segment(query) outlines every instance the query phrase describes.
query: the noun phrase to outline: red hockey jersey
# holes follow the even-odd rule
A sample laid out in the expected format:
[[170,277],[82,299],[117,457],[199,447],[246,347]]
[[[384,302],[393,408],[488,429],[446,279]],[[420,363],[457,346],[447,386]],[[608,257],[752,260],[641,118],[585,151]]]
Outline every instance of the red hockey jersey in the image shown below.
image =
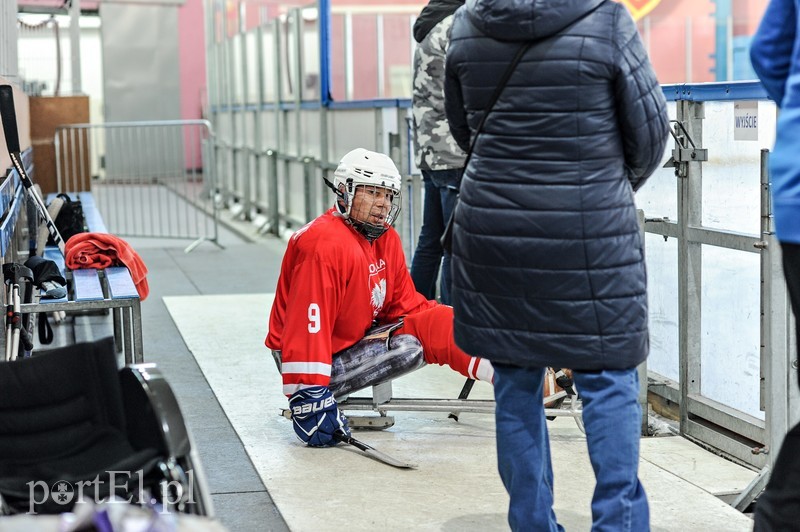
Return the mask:
[[403,316],[436,306],[436,302],[426,300],[415,288],[407,268],[399,236],[392,228],[371,244],[332,209],[296,232],[291,238],[284,257],[269,322],[269,330],[265,343],[268,348],[282,351],[283,392],[288,396],[305,387],[329,384],[332,354],[351,346],[362,338],[373,322],[389,323]]

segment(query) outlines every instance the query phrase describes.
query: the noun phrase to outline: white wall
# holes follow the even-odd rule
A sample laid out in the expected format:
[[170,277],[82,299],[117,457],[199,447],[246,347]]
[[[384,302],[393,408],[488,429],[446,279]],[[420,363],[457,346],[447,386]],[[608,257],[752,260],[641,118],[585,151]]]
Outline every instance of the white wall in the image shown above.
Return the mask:
[[[52,25],[37,31],[24,29],[19,32],[19,74],[22,79],[29,82],[38,80],[48,85],[41,95],[54,95],[56,76],[56,47],[55,32]],[[103,76],[102,53],[100,34],[100,21],[99,17],[81,16],[81,75],[82,93],[90,96],[90,116],[93,123],[103,122]],[[70,19],[66,16],[57,16],[56,21],[58,25],[61,50],[61,72],[60,95],[73,95],[69,29]],[[23,20],[29,24],[37,24],[49,17],[38,15],[24,15]]]

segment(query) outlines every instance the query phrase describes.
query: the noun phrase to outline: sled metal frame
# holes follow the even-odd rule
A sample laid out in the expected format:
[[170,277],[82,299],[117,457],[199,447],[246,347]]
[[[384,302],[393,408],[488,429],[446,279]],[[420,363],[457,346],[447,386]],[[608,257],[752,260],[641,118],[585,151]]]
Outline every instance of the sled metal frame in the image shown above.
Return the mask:
[[[372,387],[372,397],[356,397],[350,396],[338,402],[340,409],[345,412],[352,428],[380,430],[394,426],[394,417],[389,415],[388,412],[405,411],[430,412],[445,412],[457,422],[461,413],[472,413],[493,414],[495,410],[495,401],[491,400],[460,398],[453,399],[435,398],[392,398],[392,382],[388,381]],[[544,398],[543,403],[549,403],[564,398],[561,408],[544,408],[545,416],[551,418],[566,416],[574,419],[580,430],[584,432],[581,401],[577,397],[569,395],[563,390]],[[346,411],[370,411],[378,413],[379,416],[347,415]]]

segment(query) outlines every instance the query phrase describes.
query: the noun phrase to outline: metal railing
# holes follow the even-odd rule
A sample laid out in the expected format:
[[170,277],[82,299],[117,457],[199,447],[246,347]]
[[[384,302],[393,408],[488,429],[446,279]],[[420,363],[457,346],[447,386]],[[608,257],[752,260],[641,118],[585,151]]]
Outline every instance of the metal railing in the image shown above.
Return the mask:
[[120,236],[190,239],[195,241],[186,248],[187,253],[206,240],[218,245],[218,211],[214,196],[217,192],[213,143],[214,137],[210,122],[203,120],[183,120],[177,121],[127,122],[96,124],[79,124],[59,126],[54,134],[58,191],[73,192],[91,190],[109,231]]
[[[215,145],[221,204],[242,220],[252,221],[260,231],[278,234],[285,228],[299,227],[334,202],[322,180],[323,173],[332,171],[340,157],[352,148],[363,147],[390,154],[407,178],[407,189],[403,198],[403,215],[396,225],[401,232],[408,257],[413,250],[421,219],[415,206],[420,199],[421,182],[409,157],[408,100],[333,101],[354,92],[354,83],[376,89],[375,95],[394,95],[389,77],[378,75],[378,81],[354,78],[353,67],[352,15],[346,8],[322,0],[310,7],[291,8],[286,14],[269,20],[262,16],[258,27],[247,27],[246,21],[218,0],[205,0],[208,81],[208,115],[217,133]],[[386,29],[375,34],[378,52],[360,51],[375,59],[379,74],[407,64],[408,83],[400,83],[404,97],[410,89],[410,64],[413,48],[410,32],[417,8],[388,16],[375,12],[358,13],[359,23]],[[402,33],[406,51],[399,54],[393,38]],[[380,50],[392,50],[392,58],[386,58]]]
[[[674,142],[665,156],[665,167],[637,195],[637,203],[646,210],[647,253],[650,282],[651,324],[650,393],[679,406],[680,433],[762,471],[736,502],[737,508],[745,508],[763,487],[784,435],[800,418],[800,397],[795,380],[797,357],[790,310],[780,260],[780,247],[774,233],[770,198],[769,149],[774,144],[777,109],[757,82],[667,86],[663,87],[670,103]],[[675,174],[671,181],[664,178],[665,171]]]
[[[279,235],[285,230],[300,227],[334,204],[333,197],[321,178],[333,172],[339,157],[358,146],[390,154],[405,178],[401,215],[395,226],[402,235],[408,257],[414,248],[421,221],[421,178],[411,172],[409,155],[410,147],[407,101],[391,100],[355,104],[333,104],[329,107],[287,104],[279,107],[266,105],[262,108],[226,107],[212,110],[212,119],[219,123],[215,146],[216,172],[219,177],[220,202],[240,219],[252,222],[259,231]],[[258,122],[266,124],[259,133],[252,125]]]

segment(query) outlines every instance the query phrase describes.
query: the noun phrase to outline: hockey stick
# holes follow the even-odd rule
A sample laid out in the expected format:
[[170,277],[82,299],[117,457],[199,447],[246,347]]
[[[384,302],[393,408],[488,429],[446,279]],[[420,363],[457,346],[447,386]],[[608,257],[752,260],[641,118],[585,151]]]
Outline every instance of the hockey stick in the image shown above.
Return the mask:
[[398,468],[405,469],[415,469],[417,466],[413,464],[402,462],[377,450],[369,445],[363,442],[339,432],[335,432],[334,435],[334,439],[339,442],[348,444],[354,446],[370,457],[388,465]]
[[5,139],[10,157],[23,185],[33,199],[39,214],[43,219],[52,238],[64,256],[65,250],[64,243],[42,199],[33,187],[33,183],[27,173],[21,159],[19,136],[13,97],[13,91],[11,85],[0,85],[0,116],[3,126]]
[[[459,400],[466,400],[468,397],[476,380],[468,377],[458,397]],[[458,423],[460,412],[456,411],[448,414],[448,418],[453,419]]]
[[[336,441],[354,446],[363,452],[368,456],[378,461],[391,466],[403,469],[414,469],[418,466],[408,463],[402,462],[393,458],[365,443],[341,432],[336,432],[332,435]],[[291,419],[291,411],[287,409],[281,409],[281,415],[287,419]]]

